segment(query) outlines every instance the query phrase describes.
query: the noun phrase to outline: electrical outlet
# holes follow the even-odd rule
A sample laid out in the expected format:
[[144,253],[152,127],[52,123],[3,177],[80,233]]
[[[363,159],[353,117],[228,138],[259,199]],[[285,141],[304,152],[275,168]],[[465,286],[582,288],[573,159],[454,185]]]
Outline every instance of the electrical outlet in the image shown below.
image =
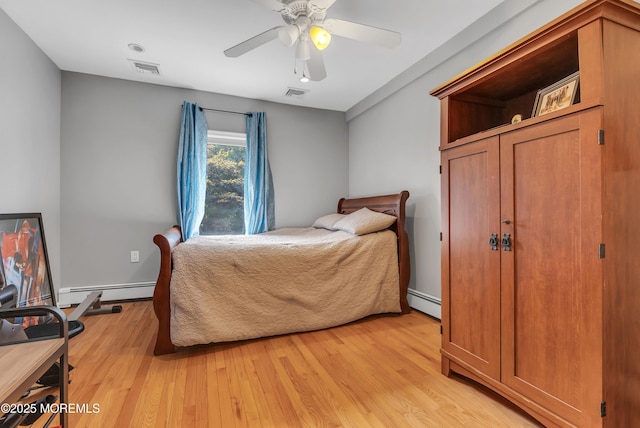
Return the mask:
[[131,263],[137,263],[140,261],[139,256],[139,251],[131,251],[130,255],[130,259]]

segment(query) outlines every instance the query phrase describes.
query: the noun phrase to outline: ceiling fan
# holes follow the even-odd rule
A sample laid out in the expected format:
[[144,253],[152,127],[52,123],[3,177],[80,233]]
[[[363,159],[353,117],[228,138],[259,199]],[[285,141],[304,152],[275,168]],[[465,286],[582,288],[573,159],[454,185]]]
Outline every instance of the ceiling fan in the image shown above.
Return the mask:
[[277,38],[286,46],[290,47],[296,44],[294,73],[298,74],[297,65],[299,61],[302,65],[302,76],[300,80],[304,82],[311,80],[316,81],[322,80],[327,76],[321,51],[329,45],[332,35],[338,36],[391,48],[397,46],[401,40],[401,34],[393,31],[334,18],[326,18],[327,10],[337,0],[251,0],[271,9],[276,12],[280,13],[286,25],[274,27],[224,51],[226,57],[238,57],[268,42]]

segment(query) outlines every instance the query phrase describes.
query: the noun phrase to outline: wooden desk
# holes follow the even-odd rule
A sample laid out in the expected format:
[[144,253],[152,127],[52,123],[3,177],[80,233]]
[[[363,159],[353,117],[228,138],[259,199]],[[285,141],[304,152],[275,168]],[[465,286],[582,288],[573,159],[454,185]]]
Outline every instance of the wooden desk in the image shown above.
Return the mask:
[[[62,322],[61,333],[63,337],[28,341],[0,346],[0,404],[5,403],[11,404],[16,402],[57,360],[60,364],[59,395],[59,403],[68,403],[68,338],[66,317],[63,312],[56,308],[49,307],[44,312],[52,313]],[[0,311],[0,318],[23,316],[33,313],[34,308],[22,308],[9,311]],[[68,427],[68,414],[63,407],[59,413],[60,423],[63,427]],[[42,315],[42,310],[37,314]]]

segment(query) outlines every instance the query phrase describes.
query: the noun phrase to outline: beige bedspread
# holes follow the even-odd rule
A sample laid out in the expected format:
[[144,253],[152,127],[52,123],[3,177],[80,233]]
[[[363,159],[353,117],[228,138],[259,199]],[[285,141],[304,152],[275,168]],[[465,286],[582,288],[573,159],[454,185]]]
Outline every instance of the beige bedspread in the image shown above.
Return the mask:
[[340,325],[377,313],[400,312],[398,266],[396,236],[391,230],[360,236],[353,235],[347,232],[310,228],[289,228],[258,235],[218,236],[205,236],[194,238],[177,246],[173,253],[174,270],[171,281],[171,338],[174,345],[181,346],[239,340],[320,329]]

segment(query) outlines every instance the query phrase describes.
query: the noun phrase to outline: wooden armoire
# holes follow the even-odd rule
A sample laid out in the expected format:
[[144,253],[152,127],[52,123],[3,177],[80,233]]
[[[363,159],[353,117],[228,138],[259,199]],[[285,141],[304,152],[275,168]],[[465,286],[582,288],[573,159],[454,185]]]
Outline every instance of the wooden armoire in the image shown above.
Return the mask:
[[[590,0],[430,92],[441,101],[442,263],[442,371],[446,376],[454,372],[472,379],[503,395],[546,426],[608,427],[621,428],[640,426],[640,4],[630,0]],[[570,102],[560,93],[561,107],[542,114],[533,113],[537,99],[551,104],[558,83],[577,73],[579,81],[574,99]]]

